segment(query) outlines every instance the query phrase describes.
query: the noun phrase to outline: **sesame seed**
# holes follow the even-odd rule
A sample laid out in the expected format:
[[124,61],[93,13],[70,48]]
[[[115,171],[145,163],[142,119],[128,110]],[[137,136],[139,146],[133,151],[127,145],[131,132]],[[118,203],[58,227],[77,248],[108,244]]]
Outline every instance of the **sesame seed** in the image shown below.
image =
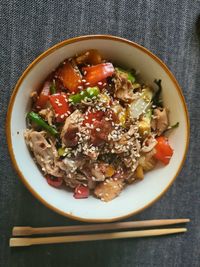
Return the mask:
[[84,84],[86,85],[90,85],[90,83],[88,82],[86,83]]
[[102,130],[100,128],[96,128],[96,131],[99,132]]
[[103,83],[102,82],[98,82],[98,85],[102,85]]
[[86,83],[86,80],[84,79],[82,79],[82,82]]

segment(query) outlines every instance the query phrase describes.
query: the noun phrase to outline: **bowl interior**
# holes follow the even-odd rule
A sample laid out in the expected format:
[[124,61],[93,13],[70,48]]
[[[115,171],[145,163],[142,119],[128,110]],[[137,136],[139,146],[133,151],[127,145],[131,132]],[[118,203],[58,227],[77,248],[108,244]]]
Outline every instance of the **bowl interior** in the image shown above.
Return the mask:
[[[69,42],[65,42],[50,50],[38,58],[29,68],[22,77],[15,90],[15,97],[13,97],[10,110],[10,131],[8,133],[12,149],[11,153],[15,162],[15,166],[21,174],[22,178],[33,193],[50,207],[63,214],[85,220],[113,220],[141,210],[157,199],[169,186],[172,182],[180,169],[185,156],[188,139],[188,120],[184,102],[176,83],[167,69],[161,62],[144,49],[136,45],[132,45],[127,42],[114,39],[96,37],[96,38],[84,38],[77,41]],[[114,62],[128,68],[133,68],[140,72],[145,82],[153,84],[154,79],[162,79],[164,104],[170,109],[170,123],[173,124],[179,122],[179,127],[170,133],[169,137],[169,141],[174,150],[174,154],[168,166],[158,166],[152,171],[146,173],[143,181],[127,186],[125,190],[115,199],[109,203],[105,203],[91,196],[87,199],[77,200],[73,199],[73,194],[63,189],[59,190],[49,186],[38,168],[29,152],[24,140],[23,135],[26,126],[25,117],[30,107],[30,93],[34,90],[38,88],[48,74],[57,67],[60,62],[69,57],[88,48],[94,48],[100,50],[106,59],[110,59]]]

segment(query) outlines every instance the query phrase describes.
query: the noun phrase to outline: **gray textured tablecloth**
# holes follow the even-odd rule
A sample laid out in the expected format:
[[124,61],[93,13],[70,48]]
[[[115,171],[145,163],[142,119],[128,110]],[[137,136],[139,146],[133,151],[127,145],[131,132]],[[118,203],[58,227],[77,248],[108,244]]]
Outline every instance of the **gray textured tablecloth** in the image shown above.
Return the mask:
[[[195,267],[200,266],[200,166],[199,162],[200,142],[200,21],[200,0],[169,1],[155,0],[127,0],[89,1],[85,0],[33,1],[1,0],[0,5],[0,105],[1,114],[0,119],[0,172],[0,266],[4,267],[11,266],[25,267],[78,266],[114,267],[145,266],[149,267],[160,266],[170,267],[175,266],[183,267],[188,266]],[[14,86],[26,66],[42,52],[53,45],[67,38],[86,34],[111,34],[127,38],[147,47],[164,61],[175,75],[183,90],[189,111],[191,123],[191,140],[187,159],[179,176],[168,192],[154,205],[132,219],[141,219],[189,217],[191,221],[186,234],[154,238],[91,242],[85,243],[10,249],[8,243],[12,226],[16,225],[51,226],[55,225],[80,224],[63,217],[46,208],[32,196],[19,180],[16,173],[13,169],[8,153],[5,135],[5,122],[7,106]]]

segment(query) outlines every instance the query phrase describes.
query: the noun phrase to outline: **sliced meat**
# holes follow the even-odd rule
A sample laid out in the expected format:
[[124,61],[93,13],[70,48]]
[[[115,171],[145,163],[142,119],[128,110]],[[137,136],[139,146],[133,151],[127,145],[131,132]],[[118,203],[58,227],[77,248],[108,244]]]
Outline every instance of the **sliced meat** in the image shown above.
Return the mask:
[[154,111],[154,118],[152,124],[152,128],[156,131],[159,136],[166,130],[169,125],[168,115],[167,110],[166,108],[156,108]]
[[73,188],[74,188],[79,185],[83,184],[87,185],[88,181],[87,183],[87,178],[83,175],[79,173],[75,172],[73,173],[69,173],[63,177],[65,182],[68,187]]
[[143,169],[144,171],[148,171],[152,170],[155,166],[157,162],[157,160],[153,157],[156,152],[154,148],[152,151],[151,149],[151,151],[147,153],[143,153],[139,159],[139,164]]
[[61,134],[62,143],[68,147],[73,147],[77,145],[78,143],[79,138],[77,134],[79,131],[79,121],[80,121],[82,117],[82,113],[78,110],[77,110],[73,112],[66,120],[63,128]]
[[43,131],[39,132],[30,130],[25,131],[25,139],[28,145],[33,153],[35,158],[37,162],[41,167],[43,172],[52,175],[56,177],[61,177],[65,174],[64,173],[57,165],[58,159],[58,154],[56,148],[54,144],[51,140],[47,141],[46,137],[46,133]]
[[57,163],[57,164],[60,168],[61,169],[67,173],[70,172],[74,172],[79,168],[80,168],[85,164],[85,160],[84,158],[80,159],[76,159],[68,158],[67,157],[65,158],[61,161]]
[[115,94],[115,98],[116,96],[119,100],[120,99],[125,102],[132,102],[134,99],[135,101],[135,95],[133,92],[133,86],[131,82],[127,79],[128,77],[129,76],[125,73],[120,72],[116,70],[114,75],[113,82],[114,80]]
[[138,153],[140,149],[140,141],[139,143],[137,128],[136,130],[135,126],[131,125],[129,131],[124,133],[125,134],[121,134],[121,136],[119,140],[114,140],[113,142],[112,138],[109,143],[111,150],[113,153],[120,154],[124,152],[131,151],[130,146],[135,148],[133,149],[137,151]]
[[145,153],[149,152],[156,146],[157,142],[154,136],[153,135],[149,135],[143,142],[142,146],[141,151]]
[[103,201],[107,202],[110,201],[118,196],[122,190],[124,186],[124,183],[122,179],[115,180],[111,178],[109,179],[107,179],[103,182],[99,183],[96,187],[94,191],[94,194]]
[[94,189],[96,187],[96,183],[93,178],[93,176],[91,172],[91,168],[87,167],[89,166],[84,165],[80,170],[82,174],[83,173],[87,179],[87,181],[89,189]]
[[104,181],[106,177],[105,175],[106,169],[108,166],[108,164],[104,163],[94,163],[91,167],[91,173],[94,177],[96,182],[97,181]]
[[39,113],[48,123],[50,125],[52,125],[52,121],[54,120],[55,116],[55,114],[52,108],[48,107],[48,108],[40,110]]

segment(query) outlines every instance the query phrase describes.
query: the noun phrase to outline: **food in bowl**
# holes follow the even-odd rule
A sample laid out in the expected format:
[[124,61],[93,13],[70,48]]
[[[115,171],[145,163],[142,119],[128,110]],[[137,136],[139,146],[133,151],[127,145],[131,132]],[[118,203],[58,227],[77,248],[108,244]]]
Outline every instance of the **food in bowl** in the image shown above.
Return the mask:
[[155,88],[150,87],[141,81],[133,70],[127,70],[122,66],[118,66],[103,58],[99,51],[92,49],[67,59],[63,62],[47,77],[39,90],[35,90],[31,95],[32,103],[31,111],[27,115],[27,129],[24,134],[26,142],[36,162],[50,185],[56,187],[60,187],[65,184],[69,188],[73,190],[75,199],[87,198],[91,192],[98,198],[107,202],[117,197],[125,186],[144,179],[144,173],[153,169],[159,161],[167,166],[173,154],[173,150],[169,144],[165,132],[179,125],[169,126],[168,111],[163,105],[161,80],[155,80]]

